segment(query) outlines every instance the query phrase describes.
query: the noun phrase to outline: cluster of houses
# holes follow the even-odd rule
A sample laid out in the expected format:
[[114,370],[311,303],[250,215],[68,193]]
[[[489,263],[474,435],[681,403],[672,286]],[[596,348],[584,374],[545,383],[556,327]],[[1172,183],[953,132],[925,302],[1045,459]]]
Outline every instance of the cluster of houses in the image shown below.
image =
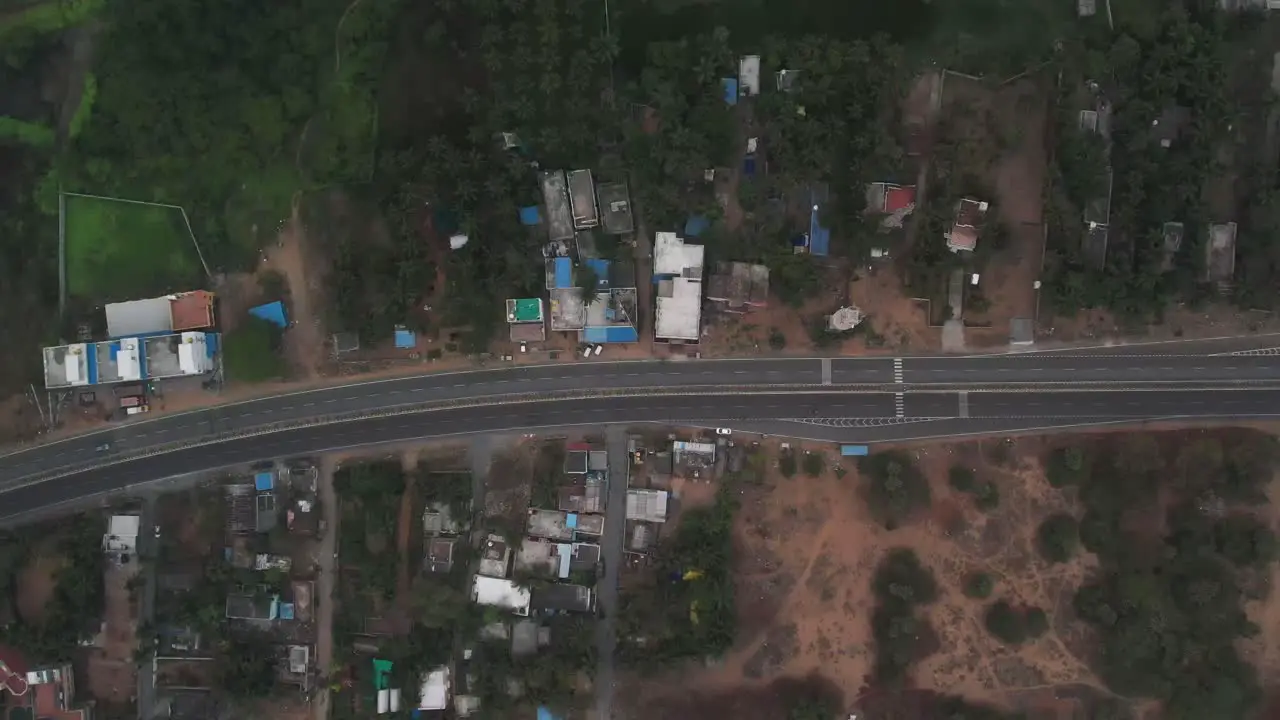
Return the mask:
[[[1105,179],[1095,197],[1086,202],[1083,213],[1084,233],[1082,240],[1082,253],[1089,266],[1099,269],[1105,267],[1109,242],[1109,224],[1113,174],[1109,161],[1104,172]],[[1216,285],[1223,294],[1228,293],[1234,280],[1237,225],[1234,221],[1209,223],[1206,233],[1204,272],[1200,280]],[[1078,112],[1078,126],[1081,132],[1099,135],[1105,143],[1106,155],[1110,156],[1111,142],[1110,136],[1112,107],[1099,83],[1089,82],[1080,92],[1087,100],[1087,107]],[[1173,104],[1165,109],[1151,122],[1150,142],[1166,149],[1173,147],[1180,139],[1192,120],[1190,108]],[[1176,219],[1164,223],[1161,229],[1162,243],[1161,271],[1167,272],[1173,269],[1175,257],[1181,249],[1185,233],[1184,224]]]
[[[265,465],[223,486],[225,509],[225,540],[221,560],[258,580],[231,588],[222,606],[228,632],[264,633],[273,639],[275,656],[275,681],[309,693],[315,682],[314,570],[308,549],[322,530],[317,495],[318,469],[309,463],[299,462],[285,466]],[[214,660],[211,643],[196,629],[163,617],[157,619],[157,688],[169,685],[182,692],[212,685],[201,685],[213,677],[210,672],[192,672]],[[189,592],[198,584],[198,568],[161,567],[157,576],[157,592],[178,595]]]
[[76,697],[75,673],[71,663],[33,664],[18,648],[0,644],[0,708],[6,718],[38,718],[42,720],[90,720],[94,705],[78,703]]
[[643,561],[656,545],[678,501],[676,490],[679,483],[710,483],[727,472],[737,472],[743,469],[747,449],[723,436],[710,440],[697,439],[685,440],[671,436],[659,441],[640,435],[630,435],[628,439],[628,469],[623,548],[632,561]]
[[544,204],[521,209],[521,222],[528,226],[546,226],[547,237],[542,250],[547,297],[507,299],[507,318],[512,342],[539,342],[546,339],[546,331],[575,334],[581,342],[590,344],[633,343],[638,341],[637,291],[634,270],[629,262],[605,259],[599,251],[598,234],[617,237],[630,236],[635,229],[630,198],[626,183],[596,183],[589,168],[566,172],[560,170],[544,171],[539,175]]
[[[518,540],[494,533],[480,537],[479,562],[469,584],[472,602],[497,609],[509,615],[482,628],[480,641],[509,642],[513,657],[532,655],[552,641],[550,628],[544,622],[547,617],[565,614],[593,614],[596,609],[595,577],[601,562],[601,549],[598,540],[604,529],[604,513],[610,471],[605,451],[583,443],[566,444],[564,472],[570,483],[558,489],[556,508],[527,507],[523,534]],[[467,691],[473,683],[466,665],[472,654],[466,650],[458,667],[438,667],[422,677],[419,711],[443,711],[451,705],[456,716],[465,718],[478,708],[481,700]],[[467,542],[467,525],[441,503],[427,506],[423,518],[425,552],[423,570],[428,573],[446,573],[454,568],[457,544]]]
[[566,449],[565,473],[574,484],[560,489],[556,509],[528,507],[524,535],[517,546],[502,536],[490,534],[483,541],[478,572],[472,582],[472,599],[479,604],[503,608],[520,617],[567,612],[590,613],[595,609],[595,588],[575,582],[576,576],[594,578],[601,556],[598,538],[603,533],[605,505],[609,475],[607,452],[582,444],[569,444]]
[[214,293],[198,290],[152,298],[107,304],[103,308],[104,333],[96,333],[88,323],[78,326],[76,342],[42,348],[42,355],[45,386],[51,395],[51,413],[69,394],[75,394],[76,404],[83,408],[100,407],[110,420],[148,411],[147,397],[159,382],[174,382],[186,379],[204,383],[219,370],[221,335],[215,331]]

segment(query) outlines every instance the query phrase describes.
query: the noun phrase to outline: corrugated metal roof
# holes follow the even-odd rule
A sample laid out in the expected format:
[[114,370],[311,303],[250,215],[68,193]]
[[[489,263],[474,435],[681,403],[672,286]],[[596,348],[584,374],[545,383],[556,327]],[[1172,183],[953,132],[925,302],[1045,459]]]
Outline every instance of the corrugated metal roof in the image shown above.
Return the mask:
[[173,331],[169,297],[160,297],[117,303],[108,303],[105,308],[108,335],[113,338],[136,336]]

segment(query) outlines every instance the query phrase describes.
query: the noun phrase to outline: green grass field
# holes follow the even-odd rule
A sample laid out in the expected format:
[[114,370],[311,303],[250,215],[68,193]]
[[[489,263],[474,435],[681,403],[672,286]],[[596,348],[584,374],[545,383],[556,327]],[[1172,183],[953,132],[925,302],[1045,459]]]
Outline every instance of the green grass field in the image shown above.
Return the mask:
[[195,243],[179,209],[118,201],[67,195],[65,199],[65,257],[68,294],[96,303],[149,297],[170,292],[203,287],[207,281]]

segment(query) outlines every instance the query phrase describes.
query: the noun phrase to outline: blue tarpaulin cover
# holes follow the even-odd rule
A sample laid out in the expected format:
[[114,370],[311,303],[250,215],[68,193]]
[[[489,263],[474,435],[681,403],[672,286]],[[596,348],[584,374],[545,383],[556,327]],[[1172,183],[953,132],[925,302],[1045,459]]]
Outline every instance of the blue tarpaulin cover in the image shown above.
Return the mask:
[[255,486],[257,491],[264,492],[272,490],[274,483],[274,475],[270,472],[260,472],[255,475]]
[[724,100],[728,105],[736,105],[739,97],[739,90],[737,78],[722,78],[722,85]]
[[607,290],[610,284],[609,275],[610,262],[606,260],[597,258],[590,258],[585,260],[585,264],[593,270],[597,278],[597,290]]
[[538,206],[528,206],[520,209],[519,214],[520,220],[523,225],[530,226],[537,225],[540,221],[540,212]]
[[404,329],[396,329],[394,335],[395,343],[395,347],[401,349],[411,349],[416,347],[416,334],[411,331]]
[[251,308],[249,311],[250,315],[267,321],[281,328],[285,328],[288,324],[284,307],[282,301],[277,301]]
[[711,223],[710,219],[702,215],[693,215],[688,218],[685,225],[684,232],[686,237],[697,237],[709,228]]

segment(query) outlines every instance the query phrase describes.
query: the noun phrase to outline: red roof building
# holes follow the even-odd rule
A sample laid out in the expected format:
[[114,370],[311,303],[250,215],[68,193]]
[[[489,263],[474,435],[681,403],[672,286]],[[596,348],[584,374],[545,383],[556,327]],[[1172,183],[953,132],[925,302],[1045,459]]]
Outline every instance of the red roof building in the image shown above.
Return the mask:
[[988,203],[964,197],[957,205],[954,223],[949,233],[945,234],[948,248],[953,252],[965,251],[969,252],[975,249],[979,235],[978,228],[988,208]]
[[906,186],[904,187],[892,186],[885,191],[884,212],[889,213],[893,213],[914,206],[915,200],[916,190],[914,186]]
[[23,655],[14,648],[6,645],[0,645],[0,690],[3,690],[16,697],[21,697],[28,692],[29,686],[25,678],[29,668]]

